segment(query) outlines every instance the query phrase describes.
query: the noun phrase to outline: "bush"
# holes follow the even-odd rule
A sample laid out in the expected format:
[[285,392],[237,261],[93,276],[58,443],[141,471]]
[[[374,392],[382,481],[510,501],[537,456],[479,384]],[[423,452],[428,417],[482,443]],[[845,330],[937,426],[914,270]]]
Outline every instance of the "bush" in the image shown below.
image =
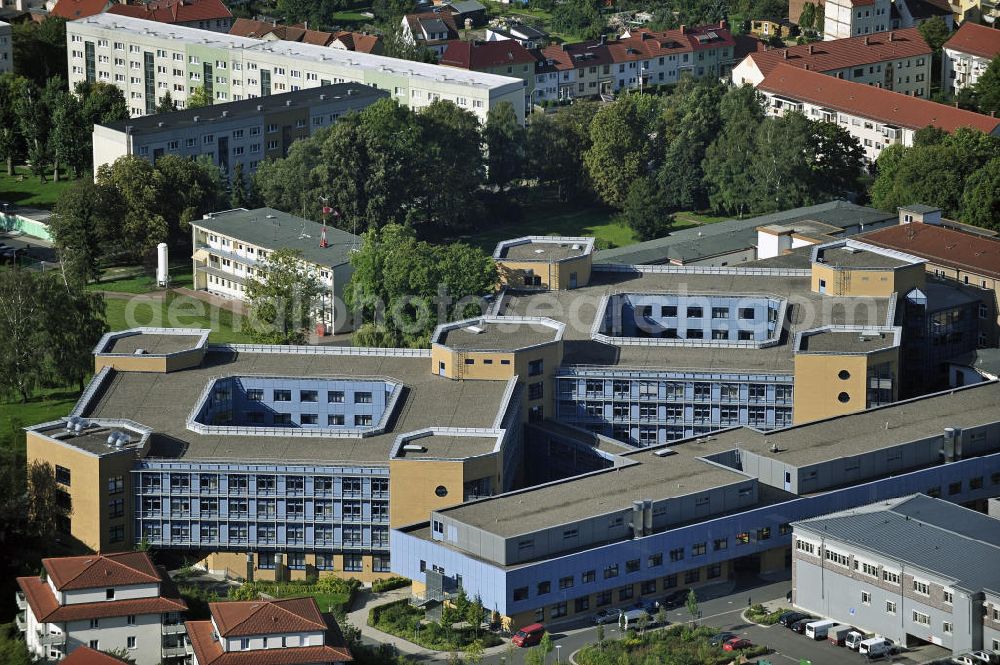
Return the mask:
[[716,628],[704,626],[698,627],[688,624],[680,624],[661,630],[648,631],[641,635],[631,635],[619,640],[610,640],[583,648],[576,656],[576,661],[581,665],[616,665],[620,663],[684,663],[694,665],[725,665],[734,661],[734,657],[741,655],[751,658],[768,653],[767,647],[755,645],[736,654],[709,645],[709,638],[717,632]]
[[421,623],[425,618],[424,611],[410,605],[407,599],[401,599],[372,608],[369,613],[368,625],[388,633],[415,643],[426,648],[441,651],[463,650],[478,639],[484,647],[494,646],[501,643],[500,638],[493,634],[480,632],[477,627],[459,630],[435,622]]
[[411,584],[411,580],[401,577],[395,576],[382,580],[374,580],[371,586],[373,593],[379,593],[408,586]]

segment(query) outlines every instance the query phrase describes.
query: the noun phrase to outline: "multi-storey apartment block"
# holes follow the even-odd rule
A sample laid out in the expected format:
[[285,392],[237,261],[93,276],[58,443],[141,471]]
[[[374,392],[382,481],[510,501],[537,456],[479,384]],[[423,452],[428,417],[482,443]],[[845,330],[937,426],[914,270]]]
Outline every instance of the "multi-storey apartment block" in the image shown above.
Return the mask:
[[676,83],[684,73],[696,78],[727,76],[735,58],[735,43],[726,25],[722,23],[657,32],[641,29],[624,33],[620,39],[557,45],[541,49],[536,77],[536,99],[543,100],[610,95],[625,89],[639,89],[643,86]]
[[910,95],[929,97],[932,60],[932,51],[915,28],[800,45],[751,53],[732,70],[732,81],[737,85],[749,84],[757,86],[779,63],[829,75],[840,79],[879,87]]
[[237,18],[228,33],[238,36],[269,40],[280,40],[300,42],[358,52],[381,54],[383,47],[381,36],[364,32],[353,32],[347,31],[327,32],[309,29],[303,25],[286,26],[273,21],[267,21],[244,18]]
[[983,26],[970,22],[965,22],[942,47],[942,85],[946,86],[952,94],[975,85],[990,63],[1000,52],[1000,31],[990,26]]
[[389,92],[357,83],[340,83],[251,99],[134,118],[107,125],[94,124],[93,133],[93,159],[95,176],[100,167],[126,155],[136,155],[154,163],[159,157],[170,154],[195,158],[206,156],[227,175],[231,175],[237,164],[241,164],[245,176],[252,174],[263,159],[284,157],[292,143],[334,123],[346,113],[362,110],[379,99],[389,97]]
[[144,4],[112,4],[107,13],[112,15],[125,16],[164,23],[225,33],[229,32],[233,19],[232,14],[221,0],[153,0]]
[[208,604],[211,615],[209,620],[186,622],[191,645],[192,665],[210,665],[214,663],[252,663],[256,665],[318,664],[337,665],[353,660],[334,616],[321,614],[315,598],[309,597],[258,602],[216,602]]
[[238,209],[206,215],[204,219],[191,222],[193,255],[193,288],[243,301],[246,280],[257,275],[270,253],[278,249],[293,249],[300,253],[303,272],[310,274],[318,280],[324,291],[314,315],[321,332],[345,332],[353,329],[353,318],[338,303],[342,303],[344,290],[353,273],[349,255],[361,246],[361,238],[333,226],[326,226],[326,247],[321,244],[323,229],[321,224],[269,208],[253,210]]
[[521,121],[524,114],[524,83],[520,79],[462,70],[303,43],[254,39],[120,16],[103,14],[67,24],[70,86],[81,80],[110,82],[123,91],[133,117],[153,113],[158,99],[168,90],[182,108],[192,91],[203,87],[210,98],[218,102],[236,101],[336,83],[353,82],[380,88],[404,105],[418,110],[438,99],[450,100],[485,121],[487,111],[501,101],[510,101]]
[[13,47],[12,26],[8,23],[0,21],[0,74],[6,72],[13,71]]
[[[139,665],[157,665],[186,656],[184,624],[179,615],[188,608],[163,570],[153,564],[148,554],[141,552],[127,552],[118,554],[102,554],[41,560],[46,575],[42,577],[19,577],[17,603],[25,618],[18,617],[29,651],[33,657],[49,661],[59,660],[83,645],[95,650],[123,650]],[[77,482],[86,482],[86,476],[77,476]]]
[[[864,506],[793,523],[793,602],[796,606],[888,638],[906,647],[931,642],[958,654],[972,650],[985,650],[1000,655],[1000,566],[1000,520],[941,499],[919,494]],[[1000,474],[974,477],[970,483],[1000,483]],[[949,496],[962,492],[961,482],[947,486]],[[955,449],[945,433],[945,461]],[[962,445],[963,432],[958,431],[958,446]]]
[[893,27],[891,21],[892,2],[888,0],[826,0],[824,4],[825,11],[824,28],[824,40],[834,40],[886,31]]
[[[921,87],[914,91],[915,97],[834,78],[819,73],[779,64],[770,71],[756,88],[765,96],[768,114],[780,116],[787,112],[799,112],[814,120],[836,122],[861,142],[867,160],[874,161],[885,147],[893,144],[912,145],[915,132],[927,126],[934,126],[951,133],[960,127],[969,127],[994,135],[1000,135],[1000,119],[922,99],[926,91]],[[897,79],[904,75],[897,73]]]
[[536,57],[516,41],[510,39],[501,41],[468,41],[456,40],[448,42],[439,60],[439,64],[468,70],[521,78],[524,82],[526,99],[532,100],[535,89],[535,79]]

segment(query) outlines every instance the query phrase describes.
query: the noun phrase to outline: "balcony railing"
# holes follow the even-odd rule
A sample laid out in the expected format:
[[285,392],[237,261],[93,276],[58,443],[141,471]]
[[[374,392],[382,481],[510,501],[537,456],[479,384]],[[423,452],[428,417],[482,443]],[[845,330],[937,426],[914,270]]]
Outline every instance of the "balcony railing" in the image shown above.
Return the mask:
[[176,646],[172,647],[161,647],[161,658],[180,658],[188,656],[191,652],[188,646]]
[[15,618],[15,621],[18,631],[24,633],[27,629],[27,623],[25,617],[20,613],[18,613]]
[[186,634],[186,625],[182,622],[177,623],[167,623],[161,624],[161,635],[171,635]]
[[46,633],[36,632],[40,644],[48,646],[57,645],[64,645],[66,641],[66,637],[65,633]]
[[17,590],[16,595],[16,602],[18,610],[24,610],[27,608],[27,604],[25,596],[23,592]]

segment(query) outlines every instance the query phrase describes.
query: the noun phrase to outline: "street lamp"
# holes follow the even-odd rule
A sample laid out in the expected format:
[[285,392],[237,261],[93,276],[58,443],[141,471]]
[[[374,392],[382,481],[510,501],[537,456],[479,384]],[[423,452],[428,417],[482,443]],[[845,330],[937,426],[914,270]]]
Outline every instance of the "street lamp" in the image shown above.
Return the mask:
[[556,657],[557,663],[561,663],[560,656],[560,651],[562,647],[562,645],[555,645],[556,653]]

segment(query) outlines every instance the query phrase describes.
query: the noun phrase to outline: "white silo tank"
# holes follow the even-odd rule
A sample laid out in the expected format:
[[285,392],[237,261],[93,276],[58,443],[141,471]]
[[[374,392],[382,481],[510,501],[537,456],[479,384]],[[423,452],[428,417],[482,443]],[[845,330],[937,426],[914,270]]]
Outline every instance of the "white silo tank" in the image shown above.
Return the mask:
[[158,286],[167,286],[169,281],[168,268],[168,248],[167,244],[162,242],[157,245],[157,266],[156,277]]

